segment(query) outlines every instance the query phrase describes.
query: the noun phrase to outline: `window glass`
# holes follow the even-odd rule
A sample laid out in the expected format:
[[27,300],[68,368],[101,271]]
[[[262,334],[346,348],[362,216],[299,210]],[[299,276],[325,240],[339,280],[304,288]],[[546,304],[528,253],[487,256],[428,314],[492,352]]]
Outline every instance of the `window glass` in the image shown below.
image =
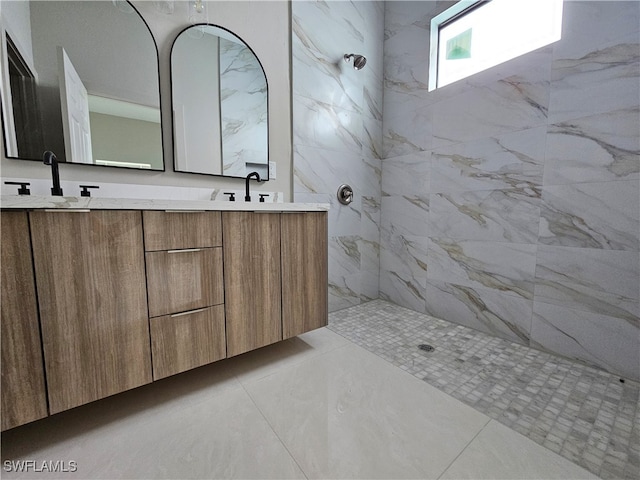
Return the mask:
[[460,2],[433,19],[431,26],[431,61],[429,90],[446,85],[546,45],[560,39],[562,19],[562,0],[492,0],[488,1],[466,1]]

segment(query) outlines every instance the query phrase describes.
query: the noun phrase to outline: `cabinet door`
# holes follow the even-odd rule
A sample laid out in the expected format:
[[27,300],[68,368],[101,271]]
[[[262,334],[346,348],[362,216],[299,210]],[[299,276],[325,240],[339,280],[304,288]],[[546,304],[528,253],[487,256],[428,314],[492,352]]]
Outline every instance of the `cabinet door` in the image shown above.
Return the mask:
[[227,356],[230,357],[282,340],[281,305],[280,234],[280,215],[271,213],[235,212],[223,212],[225,299],[227,343]]
[[149,329],[147,312],[141,212],[129,211],[105,211],[75,212],[30,212],[33,251],[40,311],[50,410],[52,414],[151,382],[151,366]]
[[224,290],[222,268],[222,248],[207,248],[201,249],[147,252],[146,257],[149,310],[150,317],[182,312],[224,303]]
[[326,212],[315,212],[311,213],[285,213],[281,215],[282,255],[282,311],[283,339],[289,338],[326,325],[328,320],[328,236]]
[[33,270],[27,212],[1,212],[1,219],[1,306],[2,364],[1,368],[2,408],[2,431],[47,416],[45,383]]
[[150,319],[154,381],[163,378],[225,358],[225,328],[224,305],[220,305],[193,311],[153,318]]

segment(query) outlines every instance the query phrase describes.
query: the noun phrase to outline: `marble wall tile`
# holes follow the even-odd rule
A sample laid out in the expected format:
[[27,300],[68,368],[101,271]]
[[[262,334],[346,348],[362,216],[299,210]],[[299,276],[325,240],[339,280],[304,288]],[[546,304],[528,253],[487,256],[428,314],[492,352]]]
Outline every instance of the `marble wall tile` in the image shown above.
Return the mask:
[[374,271],[362,271],[360,275],[360,298],[361,302],[366,302],[374,300],[379,298],[379,269]]
[[360,234],[363,239],[375,241],[379,243],[380,235],[381,200],[379,196],[361,196],[361,217]]
[[348,205],[343,205],[339,202],[335,193],[329,196],[330,207],[328,217],[328,228],[329,236],[348,236],[359,235],[361,230],[362,208],[362,197],[356,195],[353,201]]
[[358,241],[358,248],[360,255],[360,263],[359,268],[361,271],[372,272],[376,272],[379,270],[380,262],[380,243],[375,239],[368,239],[360,238]]
[[356,235],[351,235],[347,236],[330,236],[328,244],[329,256],[329,260],[328,264],[329,270],[329,277],[334,278],[345,277],[359,273],[361,261],[361,251],[360,253],[361,238]]
[[439,318],[448,319],[456,323],[525,345],[529,343],[529,334],[531,326],[532,306],[532,301],[509,295],[490,289],[475,288],[428,279],[426,287],[426,313]]
[[341,183],[348,183],[354,185],[361,180],[365,166],[359,153],[343,152],[338,153],[324,148],[294,145],[295,162],[294,167],[294,191],[312,193],[335,193]]
[[424,237],[412,235],[394,235],[390,239],[382,241],[380,255],[380,268],[387,271],[403,271],[409,273],[415,278],[426,278],[428,267],[428,237]]
[[630,180],[640,178],[640,135],[640,107],[631,107],[549,125],[546,144],[546,154],[543,181],[545,186],[583,182],[598,182],[616,180]]
[[346,52],[345,48],[352,48],[356,53],[364,47],[364,20],[361,13],[352,2],[321,2],[301,1],[292,3],[292,52],[295,75],[293,81],[294,94],[313,99],[339,108],[361,113],[363,101],[362,78],[355,75],[352,66],[344,62],[343,56]]
[[594,114],[640,105],[640,36],[637,32],[611,42],[593,45],[588,52],[580,48],[566,48],[561,41],[555,51],[552,67],[552,78],[550,94],[549,121],[555,123]]
[[535,301],[531,332],[531,346],[553,352],[562,352],[563,356],[587,362],[636,381],[640,381],[640,329],[621,319],[594,313],[575,310]]
[[415,235],[424,237],[428,235],[428,215],[429,207],[428,196],[388,196],[382,197],[381,206],[381,239],[388,239],[396,235]]
[[467,241],[461,241],[432,237],[428,249],[428,278],[454,284],[472,287],[481,287],[502,292],[507,295],[512,295],[527,299],[533,299],[534,289],[534,276],[536,261],[536,246],[525,244]]
[[380,298],[396,303],[396,304],[418,312],[425,313],[426,278],[422,277],[415,278],[409,272],[392,270],[391,271],[380,269]]
[[635,327],[639,326],[640,267],[637,252],[616,251],[597,249],[559,247],[539,245],[537,257],[535,300],[575,309],[623,319]]
[[638,181],[589,183],[543,187],[539,242],[548,245],[636,251],[640,248],[640,190]]
[[484,138],[518,130],[522,130],[546,124],[549,101],[549,78],[544,78],[545,68],[541,66],[542,73],[539,78],[523,77],[516,75],[486,85],[469,88],[463,93],[438,102],[431,106],[429,110],[432,114],[432,144],[434,148],[447,144],[463,142]]
[[363,124],[361,114],[336,107],[332,104],[326,103],[300,96],[295,96],[293,104],[293,116],[295,120],[294,137],[294,144],[309,146],[331,150],[360,154],[363,146],[362,135]]
[[525,243],[532,244],[536,243],[538,236],[540,212],[540,199],[538,189],[511,189],[507,190],[489,190],[454,193],[440,193],[430,195],[430,229],[433,236],[446,238],[487,241]]
[[352,187],[355,188],[354,193],[358,196],[380,196],[382,171],[382,159],[364,156],[361,160],[360,174],[358,180],[353,182]]
[[381,118],[380,120],[370,117],[364,116],[362,117],[363,127],[363,140],[362,138],[363,147],[362,152],[364,156],[375,159],[381,159],[384,157],[383,152],[383,139],[382,135],[383,129],[383,124]]
[[432,111],[429,107],[410,110],[402,115],[395,117],[385,114],[383,122],[383,154],[385,159],[422,152],[431,149],[432,133]]
[[518,188],[525,189],[530,195],[535,195],[535,187],[542,184],[545,139],[546,127],[539,127],[448,146],[437,149],[432,152],[431,184],[430,193]]
[[382,195],[388,196],[409,195],[422,195],[430,190],[431,152],[427,151],[419,154],[413,154],[386,159],[382,163]]
[[629,1],[615,0],[617,1],[602,0],[598,1],[591,0],[587,1],[566,1],[563,5],[563,16],[562,39],[554,45],[557,51],[563,55],[568,54],[579,54],[584,55],[599,46],[609,44],[616,39],[640,31],[640,3],[634,0]]
[[328,294],[329,312],[331,312],[361,304],[361,297],[360,288],[361,274],[358,273],[354,275],[329,277]]

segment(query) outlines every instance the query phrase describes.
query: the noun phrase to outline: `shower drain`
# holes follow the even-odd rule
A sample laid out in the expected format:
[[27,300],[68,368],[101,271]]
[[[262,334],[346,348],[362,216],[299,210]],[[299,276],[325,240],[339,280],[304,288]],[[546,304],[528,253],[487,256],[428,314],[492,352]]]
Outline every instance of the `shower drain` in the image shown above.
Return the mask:
[[418,347],[419,349],[426,352],[430,352],[434,351],[434,347],[430,345],[426,344],[422,344],[418,345]]

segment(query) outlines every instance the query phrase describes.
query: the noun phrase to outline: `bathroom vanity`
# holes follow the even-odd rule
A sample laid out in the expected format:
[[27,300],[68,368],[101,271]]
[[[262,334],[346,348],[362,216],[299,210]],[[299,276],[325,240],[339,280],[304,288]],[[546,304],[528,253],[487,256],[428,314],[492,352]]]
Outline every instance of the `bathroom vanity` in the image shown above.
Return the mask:
[[1,228],[2,266],[2,431],[10,428],[201,366],[286,339],[327,324],[327,204],[261,204],[221,202],[134,200],[58,197],[2,197]]

